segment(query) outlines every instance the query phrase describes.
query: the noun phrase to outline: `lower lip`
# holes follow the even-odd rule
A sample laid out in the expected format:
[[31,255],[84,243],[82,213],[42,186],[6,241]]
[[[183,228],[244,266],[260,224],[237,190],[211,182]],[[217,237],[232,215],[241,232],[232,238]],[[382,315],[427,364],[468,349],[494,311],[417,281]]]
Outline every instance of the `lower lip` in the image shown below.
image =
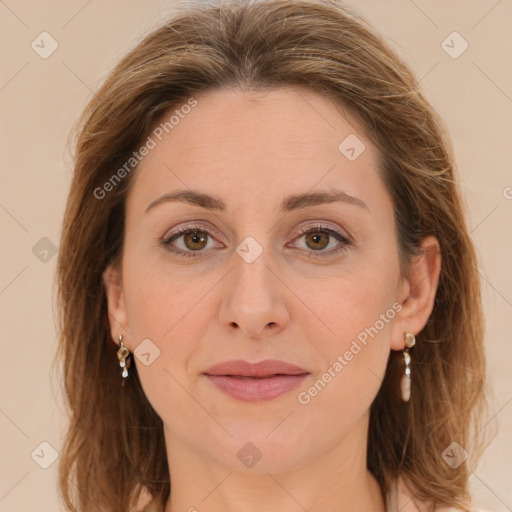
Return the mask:
[[222,391],[233,398],[249,402],[274,399],[297,388],[308,374],[302,374],[298,375],[281,375],[265,378],[244,378],[231,376],[217,375],[206,375],[206,377]]

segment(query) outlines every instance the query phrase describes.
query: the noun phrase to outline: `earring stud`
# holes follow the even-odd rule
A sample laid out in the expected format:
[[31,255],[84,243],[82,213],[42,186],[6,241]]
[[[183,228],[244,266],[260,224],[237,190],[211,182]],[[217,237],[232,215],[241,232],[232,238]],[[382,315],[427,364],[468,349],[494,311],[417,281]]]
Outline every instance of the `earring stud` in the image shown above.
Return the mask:
[[411,333],[405,333],[405,343],[408,348],[412,348],[415,344],[415,340],[416,342],[415,336]]

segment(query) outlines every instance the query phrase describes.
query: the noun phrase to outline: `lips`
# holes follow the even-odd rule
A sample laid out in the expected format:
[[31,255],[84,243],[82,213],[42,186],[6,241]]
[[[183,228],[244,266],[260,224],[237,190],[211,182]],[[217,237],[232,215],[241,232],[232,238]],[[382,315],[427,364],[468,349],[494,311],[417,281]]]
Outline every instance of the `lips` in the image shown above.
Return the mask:
[[276,398],[297,388],[309,373],[307,370],[283,361],[267,360],[252,364],[242,360],[234,360],[218,364],[207,370],[204,374],[219,390],[233,398],[248,402],[268,400]]
[[265,360],[258,363],[252,363],[242,360],[231,360],[216,365],[203,372],[208,375],[217,375],[262,378],[266,378],[277,375],[299,375],[309,373],[308,371],[295,365],[277,360]]

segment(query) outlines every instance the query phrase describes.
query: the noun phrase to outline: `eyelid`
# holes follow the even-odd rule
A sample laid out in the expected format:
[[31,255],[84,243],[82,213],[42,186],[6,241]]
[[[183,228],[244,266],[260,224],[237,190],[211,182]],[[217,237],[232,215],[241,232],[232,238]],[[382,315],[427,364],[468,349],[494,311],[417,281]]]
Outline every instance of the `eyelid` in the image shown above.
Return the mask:
[[208,223],[203,224],[201,223],[205,221],[192,221],[192,223],[190,224],[181,225],[166,232],[162,239],[164,241],[169,239],[176,234],[180,234],[187,231],[196,229],[199,230],[203,230],[210,234],[214,234],[218,237],[221,237],[220,233],[218,230]]
[[348,242],[353,243],[353,240],[351,236],[348,232],[337,225],[332,225],[326,221],[313,221],[313,224],[309,224],[301,225],[298,230],[300,236],[301,236],[315,229],[322,230],[331,231],[335,232],[345,238]]

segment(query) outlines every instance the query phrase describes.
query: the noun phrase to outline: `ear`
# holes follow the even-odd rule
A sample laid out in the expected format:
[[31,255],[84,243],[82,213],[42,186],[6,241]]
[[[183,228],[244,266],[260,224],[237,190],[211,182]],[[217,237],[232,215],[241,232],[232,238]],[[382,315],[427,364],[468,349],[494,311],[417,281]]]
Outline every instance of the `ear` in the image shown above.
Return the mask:
[[441,255],[439,242],[435,236],[427,236],[421,242],[422,255],[412,257],[410,275],[402,278],[399,287],[398,300],[402,307],[395,317],[392,332],[391,349],[396,350],[401,350],[405,347],[404,334],[408,332],[417,335],[425,326],[432,312],[439,279],[441,264]]
[[103,280],[105,288],[108,308],[108,313],[111,335],[115,343],[119,344],[118,338],[121,334],[125,338],[123,342],[130,350],[129,327],[127,317],[125,299],[123,287],[121,270],[117,265],[110,264],[103,273]]

